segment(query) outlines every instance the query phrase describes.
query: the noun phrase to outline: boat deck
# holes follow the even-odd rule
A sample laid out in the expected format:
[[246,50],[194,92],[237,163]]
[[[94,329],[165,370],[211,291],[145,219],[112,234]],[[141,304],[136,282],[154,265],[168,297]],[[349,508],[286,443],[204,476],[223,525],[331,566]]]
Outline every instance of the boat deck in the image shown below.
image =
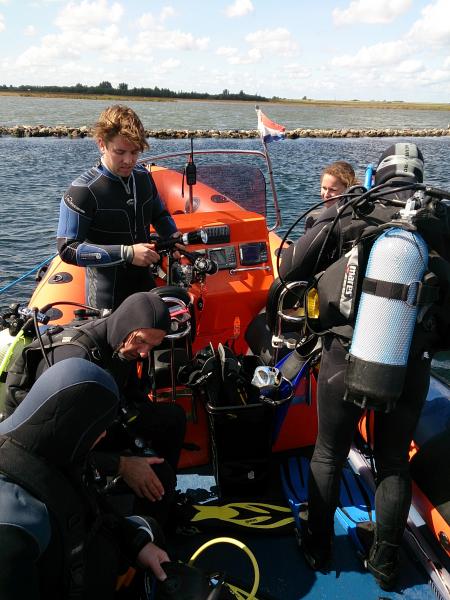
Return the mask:
[[[419,600],[435,600],[436,596],[424,571],[414,558],[408,548],[402,548],[400,577],[396,589],[391,592],[382,591],[373,578],[365,569],[348,535],[336,519],[333,561],[329,573],[314,572],[307,566],[297,542],[293,529],[279,534],[229,526],[225,523],[204,531],[190,535],[171,534],[168,539],[169,553],[172,559],[188,562],[193,553],[205,542],[214,538],[225,536],[235,538],[246,544],[256,557],[260,572],[260,583],[256,598],[260,600],[381,600],[388,599]],[[253,571],[249,558],[237,548],[228,544],[220,543],[206,549],[197,559],[195,565],[209,573],[223,571],[226,575],[225,579],[248,591],[253,586]],[[179,490],[200,488],[209,490],[214,481],[213,477],[205,476],[206,471],[203,475],[185,473],[179,476]],[[256,502],[265,502],[288,506],[281,490],[281,485],[278,476],[279,464],[274,464],[270,491],[265,498],[252,498]],[[243,594],[236,597],[244,599],[248,596]],[[236,502],[243,501],[235,497]],[[210,502],[217,503],[217,499]]]

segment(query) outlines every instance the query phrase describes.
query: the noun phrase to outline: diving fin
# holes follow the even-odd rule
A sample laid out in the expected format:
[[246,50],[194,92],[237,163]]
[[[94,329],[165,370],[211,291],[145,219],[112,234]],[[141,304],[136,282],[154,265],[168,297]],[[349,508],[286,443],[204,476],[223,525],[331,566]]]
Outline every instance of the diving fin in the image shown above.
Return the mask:
[[295,523],[297,538],[299,539],[301,527],[301,513],[306,511],[306,506],[308,494],[308,484],[309,462],[308,458],[301,456],[293,456],[288,458],[286,463],[281,465],[281,478],[283,490],[292,512]]
[[[343,469],[340,491],[339,505],[336,510],[335,516],[346,532],[356,547],[357,551],[364,557],[367,553],[369,542],[373,535],[375,524],[375,514],[373,498],[373,494],[360,476],[353,472],[349,465]],[[309,459],[303,456],[288,457],[287,463],[281,465],[281,477],[284,493],[293,513],[297,535],[299,539],[301,528],[302,514],[306,513],[307,509],[308,489]]]
[[185,527],[194,527],[200,530],[204,530],[229,528],[235,530],[243,530],[248,529],[254,532],[260,531],[266,535],[272,533],[279,535],[292,532],[294,520],[288,507],[268,503],[250,502],[233,502],[226,504],[186,504],[181,507],[181,530]]
[[343,527],[362,556],[366,555],[370,546],[374,534],[375,524],[375,519],[374,498],[373,493],[365,483],[360,475],[355,473],[347,464],[343,469],[340,490],[340,496],[339,505],[336,511],[336,516],[339,522]]

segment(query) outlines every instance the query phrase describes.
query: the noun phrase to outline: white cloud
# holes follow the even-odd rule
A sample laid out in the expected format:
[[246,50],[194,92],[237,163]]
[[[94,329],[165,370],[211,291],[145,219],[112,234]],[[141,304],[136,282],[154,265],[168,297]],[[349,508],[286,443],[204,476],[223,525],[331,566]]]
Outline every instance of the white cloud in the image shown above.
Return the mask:
[[424,44],[445,45],[450,44],[450,8],[448,0],[439,0],[426,6],[421,11],[422,17],[414,23],[407,37],[415,41],[420,45]]
[[293,55],[298,49],[298,44],[292,37],[290,32],[284,28],[279,27],[271,30],[267,29],[261,30],[248,34],[245,39],[253,48],[262,51],[283,56]]
[[303,79],[307,78],[311,76],[311,71],[303,66],[296,63],[290,63],[292,64],[287,64],[283,66],[283,72],[291,78],[298,79]]
[[225,8],[225,13],[227,17],[231,18],[244,16],[248,14],[254,10],[253,4],[251,0],[235,0],[233,4],[229,5]]
[[238,51],[237,48],[231,47],[221,47],[217,48],[216,53],[217,55],[222,56],[228,57],[236,55]]
[[161,9],[159,15],[155,15],[152,13],[145,13],[140,16],[138,20],[138,26],[142,29],[151,29],[155,28],[160,24],[161,24],[168,19],[176,15],[176,11],[170,6],[166,6]]
[[169,18],[170,18],[176,15],[176,11],[170,6],[165,6],[167,7],[163,7],[160,14],[160,18],[161,22],[163,22]]
[[231,55],[228,59],[229,64],[253,64],[261,61],[263,54],[260,48],[251,48],[246,55],[241,56]]
[[181,63],[181,61],[177,59],[170,58],[166,60],[159,63],[153,70],[154,73],[160,75],[165,74],[179,67]]
[[418,73],[423,71],[424,67],[423,62],[419,60],[412,59],[402,61],[396,66],[394,68],[397,73],[410,74]]
[[158,24],[158,20],[157,19],[153,14],[149,13],[144,13],[146,14],[141,15],[138,21],[138,24],[139,28],[144,29],[151,29],[156,28]]
[[0,12],[0,32],[4,30],[5,30],[6,27],[4,21],[4,14],[3,16]]
[[412,0],[378,0],[374,3],[373,0],[353,0],[346,9],[341,9],[337,8],[332,11],[333,20],[336,25],[348,25],[356,23],[379,24],[390,22],[407,11],[412,6]]
[[[34,8],[39,8],[47,5],[61,3],[65,1],[66,0],[42,0],[38,1],[32,1],[30,2],[30,6]],[[9,0],[7,0],[8,3]]]
[[53,63],[56,68],[62,70],[62,66],[67,59],[79,59],[83,56],[89,56],[90,51],[97,59],[108,63],[121,62],[133,57],[126,39],[120,36],[120,29],[114,24],[102,29],[93,27],[84,31],[68,30],[62,33],[44,36],[39,45],[31,46],[19,56],[16,61],[17,66],[24,68],[35,66],[48,66]]
[[333,58],[331,62],[332,66],[348,68],[358,68],[373,67],[391,65],[396,65],[400,62],[402,58],[409,55],[411,50],[409,44],[400,40],[395,42],[389,42],[376,44],[368,47],[364,46],[355,54],[338,56]]
[[178,30],[167,30],[159,27],[157,28],[140,32],[137,38],[136,47],[139,51],[149,51],[156,48],[160,49],[183,50],[198,50],[202,51],[207,49],[210,40],[208,37],[196,38],[190,33],[185,33]]
[[174,9],[168,6],[162,9],[161,13],[157,16],[151,13],[146,13],[140,16],[138,22],[138,26],[141,30],[138,35],[135,47],[138,52],[147,52],[153,49],[188,50],[198,50],[202,51],[207,49],[210,41],[209,37],[195,38],[193,34],[180,31],[180,30],[168,30],[163,23],[166,19],[176,14]]
[[216,50],[216,54],[225,57],[228,63],[234,65],[244,65],[260,63],[265,55],[286,57],[295,54],[298,48],[298,44],[292,37],[288,30],[282,27],[271,30],[267,29],[254,32],[247,35],[244,39],[250,47],[246,52],[239,54],[238,49],[233,47],[220,47]]
[[79,3],[71,2],[64,6],[56,18],[54,23],[63,30],[83,30],[96,25],[100,26],[106,23],[118,23],[122,19],[124,10],[121,4],[117,3],[109,4],[108,0],[94,0],[91,2],[88,0],[83,0]]
[[32,37],[36,35],[37,31],[35,26],[33,25],[28,25],[24,30],[24,35],[27,37]]
[[47,43],[39,47],[37,46],[31,46],[16,59],[16,66],[25,69],[36,67],[56,67],[61,59],[76,58],[76,53],[67,47],[61,49],[58,44],[51,43],[51,39],[55,36],[47,36]]

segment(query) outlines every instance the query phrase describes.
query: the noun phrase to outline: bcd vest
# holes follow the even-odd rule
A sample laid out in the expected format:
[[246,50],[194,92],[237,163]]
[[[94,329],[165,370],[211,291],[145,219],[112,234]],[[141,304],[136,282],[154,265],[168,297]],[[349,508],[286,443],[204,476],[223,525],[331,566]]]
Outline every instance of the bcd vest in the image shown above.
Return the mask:
[[[38,366],[43,359],[43,353],[39,340],[35,339],[23,349],[22,353],[10,368],[7,378],[6,404],[7,414],[11,414],[26,395],[35,381]],[[86,354],[86,359],[108,369],[110,352],[100,346],[94,338],[85,331],[77,327],[67,326],[63,328],[58,327],[45,333],[42,337],[44,351],[52,364],[51,355],[53,350],[59,347],[70,345],[82,348]]]

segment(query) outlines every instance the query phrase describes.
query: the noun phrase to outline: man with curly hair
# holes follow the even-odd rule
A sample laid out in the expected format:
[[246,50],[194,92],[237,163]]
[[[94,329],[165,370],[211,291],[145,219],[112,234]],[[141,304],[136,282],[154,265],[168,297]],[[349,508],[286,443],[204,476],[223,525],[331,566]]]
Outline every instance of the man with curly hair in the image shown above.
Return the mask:
[[58,251],[63,261],[86,268],[86,303],[97,308],[114,310],[130,294],[151,289],[155,284],[148,268],[161,259],[149,239],[151,224],[161,237],[178,236],[177,227],[162,201],[150,173],[137,162],[141,152],[148,148],[144,126],[132,108],[120,105],[114,105],[103,110],[94,128],[94,136],[101,154],[100,161],[72,182],[61,201],[57,240]]

